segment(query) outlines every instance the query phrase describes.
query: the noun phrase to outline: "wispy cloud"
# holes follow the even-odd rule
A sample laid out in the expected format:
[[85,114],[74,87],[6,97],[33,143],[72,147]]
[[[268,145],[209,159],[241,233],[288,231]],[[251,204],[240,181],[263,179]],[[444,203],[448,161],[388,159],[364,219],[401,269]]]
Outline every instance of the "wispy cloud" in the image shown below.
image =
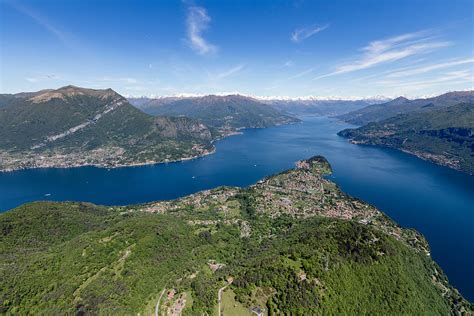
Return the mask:
[[138,80],[134,78],[126,77],[113,77],[103,76],[105,77],[96,78],[96,81],[109,82],[118,82],[132,84],[138,83]]
[[290,38],[293,42],[298,43],[322,31],[328,28],[330,24],[325,24],[327,25],[320,26],[304,27],[306,28],[297,29],[292,33]]
[[382,40],[373,41],[361,49],[363,53],[351,62],[337,66],[333,72],[321,75],[314,80],[335,75],[348,73],[373,67],[382,64],[393,62],[412,56],[428,53],[440,48],[446,47],[452,44],[446,41],[432,41],[433,37],[429,36],[427,30],[419,32],[404,34]]
[[54,80],[59,80],[63,79],[59,76],[54,74],[48,74],[44,75],[41,75],[24,78],[29,82],[34,83],[45,82],[43,81]]
[[70,46],[70,38],[69,34],[60,29],[51,22],[45,17],[36,11],[29,7],[22,5],[15,1],[10,1],[6,3],[8,3],[14,8],[18,11],[34,20],[37,24],[41,26],[63,43]]
[[287,78],[287,80],[291,80],[299,78],[309,74],[313,72],[317,67],[313,67],[298,73],[294,75]]
[[213,54],[217,51],[217,47],[209,42],[203,38],[202,34],[208,27],[211,20],[205,8],[196,6],[191,6],[188,10],[186,22],[187,30],[187,39],[189,44],[191,48],[201,55],[209,55]]
[[379,85],[384,87],[399,88],[403,88],[409,90],[417,90],[426,88],[430,87],[434,85],[445,84],[449,82],[450,84],[459,83],[467,83],[472,82],[473,75],[472,71],[467,69],[467,70],[452,71],[430,80],[414,81],[410,81],[408,82],[404,80],[403,81],[391,80],[383,80],[372,82],[372,84]]
[[467,59],[461,59],[450,61],[434,64],[417,67],[401,70],[397,70],[393,71],[386,76],[392,78],[411,76],[425,73],[441,69],[472,63],[474,63],[474,58],[469,58]]
[[217,80],[218,79],[223,79],[231,76],[239,72],[245,68],[245,66],[244,64],[240,64],[236,66],[224,71],[219,73],[215,76]]
[[286,61],[283,65],[283,67],[290,67],[294,65],[294,62],[291,60]]
[[126,86],[125,88],[126,90],[135,91],[146,91],[147,89],[146,87],[142,86]]

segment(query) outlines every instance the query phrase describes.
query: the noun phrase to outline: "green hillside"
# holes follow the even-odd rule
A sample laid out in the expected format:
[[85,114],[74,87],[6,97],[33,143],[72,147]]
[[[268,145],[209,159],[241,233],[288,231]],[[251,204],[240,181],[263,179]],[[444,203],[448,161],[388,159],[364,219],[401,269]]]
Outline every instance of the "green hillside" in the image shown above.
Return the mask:
[[411,314],[440,315],[472,313],[473,307],[451,287],[441,270],[431,259],[426,241],[416,231],[402,229],[375,208],[346,195],[323,176],[332,171],[325,158],[316,157],[298,163],[297,168],[265,179],[247,189],[223,188],[202,192],[177,200],[122,207],[105,207],[84,203],[38,202],[24,205],[0,215],[0,277],[2,281],[0,292],[0,314],[154,314],[157,307],[159,315],[177,311],[192,315],[217,314],[219,289],[225,291],[220,310],[232,310],[238,302],[240,312],[259,307],[266,314],[306,315],[349,314]]
[[348,129],[341,131],[338,135],[349,138],[353,143],[362,144],[379,145],[397,149],[414,154],[424,159],[472,174],[474,174],[474,103],[463,103],[457,105],[435,109],[426,112],[401,115],[376,123],[372,123],[356,129]]
[[345,114],[338,116],[340,119],[355,125],[364,125],[373,122],[379,122],[392,117],[403,114],[407,114],[417,112],[424,113],[436,109],[447,107],[461,103],[470,103],[474,102],[474,91],[458,91],[456,92],[450,92],[435,97],[410,100],[403,97],[400,97],[386,103],[371,105],[361,109]]
[[0,108],[6,107],[7,106],[12,103],[15,99],[14,95],[10,94],[0,94]]
[[217,135],[204,125],[192,119],[156,117],[145,114],[129,104],[127,100],[112,90],[95,90],[68,86],[61,89],[41,91],[35,94],[15,98],[15,102],[0,109],[0,170],[37,167],[65,167],[91,164],[110,167],[124,165],[167,161],[193,157],[208,153],[213,150],[212,141]]

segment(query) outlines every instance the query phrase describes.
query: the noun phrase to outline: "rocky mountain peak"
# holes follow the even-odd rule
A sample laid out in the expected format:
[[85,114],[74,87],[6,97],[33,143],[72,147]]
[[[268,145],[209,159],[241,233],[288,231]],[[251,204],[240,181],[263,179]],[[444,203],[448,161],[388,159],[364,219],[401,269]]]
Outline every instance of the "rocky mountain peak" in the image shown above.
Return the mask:
[[34,103],[40,103],[47,102],[53,99],[59,99],[64,100],[68,97],[81,96],[88,96],[95,97],[103,99],[110,98],[124,98],[119,94],[111,89],[91,89],[83,88],[72,85],[68,85],[55,90],[47,90],[41,91],[37,93],[32,97],[28,100]]

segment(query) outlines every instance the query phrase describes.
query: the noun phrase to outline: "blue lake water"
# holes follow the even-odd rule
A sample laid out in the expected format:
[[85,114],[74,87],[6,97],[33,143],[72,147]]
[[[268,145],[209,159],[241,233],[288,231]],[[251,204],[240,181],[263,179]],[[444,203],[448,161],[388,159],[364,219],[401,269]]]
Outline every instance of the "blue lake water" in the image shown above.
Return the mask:
[[318,154],[325,155],[335,170],[332,178],[343,190],[376,206],[404,227],[414,228],[423,233],[430,243],[433,257],[447,274],[452,284],[456,286],[467,299],[474,302],[474,177],[426,162],[412,156],[393,150],[351,144],[336,135],[337,131],[350,126],[329,118],[304,118],[303,123],[264,129],[246,130],[243,135],[232,136],[218,142],[216,154],[191,161],[145,166],[113,169],[109,170],[92,167],[65,169],[39,169],[0,174],[0,211],[4,211],[26,202],[38,200],[77,200],[109,205],[128,204],[180,197],[197,191],[222,185],[247,186],[270,174],[293,167],[295,161]]

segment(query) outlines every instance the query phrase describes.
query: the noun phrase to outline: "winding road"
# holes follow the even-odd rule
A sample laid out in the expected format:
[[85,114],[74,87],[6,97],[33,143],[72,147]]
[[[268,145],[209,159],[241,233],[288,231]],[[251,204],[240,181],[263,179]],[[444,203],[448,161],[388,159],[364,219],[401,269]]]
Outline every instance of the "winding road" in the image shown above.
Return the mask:
[[162,291],[156,304],[155,309],[155,316],[159,316],[159,307],[161,299],[166,289],[166,284]]
[[232,280],[229,282],[223,287],[218,290],[218,316],[221,316],[221,305],[222,293],[232,282]]

